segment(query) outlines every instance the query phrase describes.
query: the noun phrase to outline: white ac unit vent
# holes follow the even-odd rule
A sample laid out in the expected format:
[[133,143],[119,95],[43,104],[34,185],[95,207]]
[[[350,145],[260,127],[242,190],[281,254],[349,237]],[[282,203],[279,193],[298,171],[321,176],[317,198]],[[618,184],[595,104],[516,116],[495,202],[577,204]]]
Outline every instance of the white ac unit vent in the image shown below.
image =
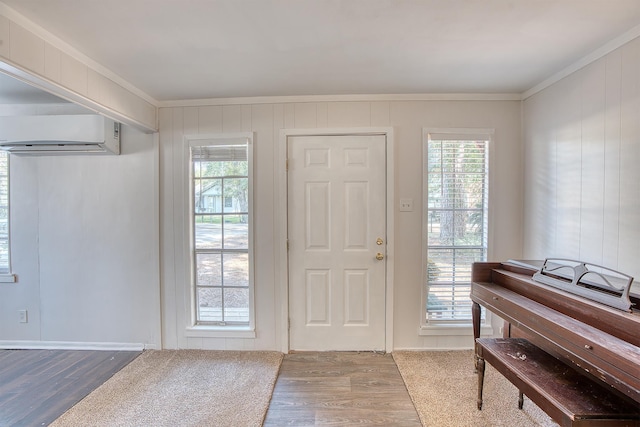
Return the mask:
[[120,124],[100,115],[90,114],[82,114],[78,115],[45,115],[23,116],[0,116],[0,148],[13,154],[26,155],[98,154],[120,154]]

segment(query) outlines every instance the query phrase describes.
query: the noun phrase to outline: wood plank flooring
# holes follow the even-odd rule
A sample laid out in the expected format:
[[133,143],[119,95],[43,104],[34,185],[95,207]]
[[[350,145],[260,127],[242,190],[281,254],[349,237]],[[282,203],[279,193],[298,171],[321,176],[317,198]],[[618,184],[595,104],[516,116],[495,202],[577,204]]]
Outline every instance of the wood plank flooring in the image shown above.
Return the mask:
[[[365,352],[310,352],[285,355],[264,425],[269,427],[278,426],[329,426],[377,425],[410,427],[422,425],[391,355]],[[0,426],[46,426],[140,354],[139,352],[104,351],[20,350],[0,350]]]
[[391,355],[366,352],[306,352],[285,355],[275,387],[264,425],[268,427],[277,426],[329,426],[379,425],[409,427],[422,425],[395,363]]
[[68,409],[104,382],[141,353],[128,351],[95,351],[85,350],[81,351],[59,350],[0,350],[0,426],[47,426]]

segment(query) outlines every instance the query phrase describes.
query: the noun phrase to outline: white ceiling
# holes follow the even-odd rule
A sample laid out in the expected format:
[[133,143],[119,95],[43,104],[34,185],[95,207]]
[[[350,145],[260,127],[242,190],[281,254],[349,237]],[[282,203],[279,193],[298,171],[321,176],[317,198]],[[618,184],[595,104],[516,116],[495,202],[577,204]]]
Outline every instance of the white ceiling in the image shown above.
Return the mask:
[[5,4],[159,101],[252,96],[436,93],[522,93],[624,33],[640,25],[640,0],[118,0],[2,0]]

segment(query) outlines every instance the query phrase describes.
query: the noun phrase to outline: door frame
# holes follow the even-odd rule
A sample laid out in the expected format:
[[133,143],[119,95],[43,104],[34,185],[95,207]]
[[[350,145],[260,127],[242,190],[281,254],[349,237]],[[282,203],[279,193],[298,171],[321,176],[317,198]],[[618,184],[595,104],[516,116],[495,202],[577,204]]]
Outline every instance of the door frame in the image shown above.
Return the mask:
[[276,202],[274,208],[283,214],[274,216],[275,237],[274,242],[274,252],[276,265],[275,274],[276,284],[279,284],[279,294],[276,288],[276,295],[281,296],[276,303],[276,309],[280,305],[280,336],[282,352],[288,353],[290,349],[289,336],[289,280],[287,243],[288,231],[288,206],[287,145],[289,137],[306,136],[384,135],[386,140],[386,230],[387,234],[385,292],[385,352],[392,352],[393,346],[394,246],[394,132],[392,127],[360,127],[356,128],[324,128],[302,129],[280,129],[278,152],[275,158],[275,178]]

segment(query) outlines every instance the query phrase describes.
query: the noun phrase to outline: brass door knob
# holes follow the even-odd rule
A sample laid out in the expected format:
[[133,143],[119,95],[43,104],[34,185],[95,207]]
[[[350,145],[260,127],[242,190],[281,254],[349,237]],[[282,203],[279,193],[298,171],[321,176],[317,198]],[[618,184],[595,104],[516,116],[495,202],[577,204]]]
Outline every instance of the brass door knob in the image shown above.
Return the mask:
[[382,253],[378,252],[376,255],[376,259],[378,260],[382,260],[384,259],[384,255]]
[[381,245],[383,244],[383,240],[381,238],[377,238],[376,243],[377,245]]

